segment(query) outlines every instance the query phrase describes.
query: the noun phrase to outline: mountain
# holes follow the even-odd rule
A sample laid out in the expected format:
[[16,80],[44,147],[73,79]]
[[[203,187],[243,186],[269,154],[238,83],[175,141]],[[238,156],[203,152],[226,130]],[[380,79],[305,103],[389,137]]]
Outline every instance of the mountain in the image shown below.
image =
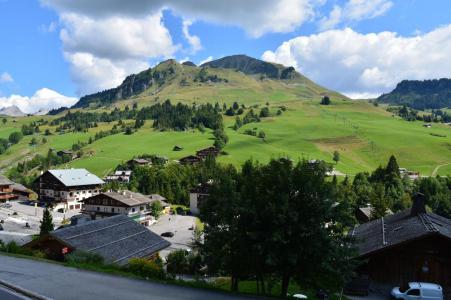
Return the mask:
[[414,80],[405,80],[398,83],[395,89],[390,93],[381,95],[378,99],[378,102],[399,105],[405,105],[415,109],[425,110],[426,109],[437,109],[451,107],[451,79],[441,78],[443,79],[426,80],[422,81]]
[[26,114],[20,110],[21,109],[14,105],[12,106],[11,106],[0,109],[0,115],[15,117],[19,117],[26,116]]
[[130,75],[117,87],[82,97],[72,108],[95,107],[107,106],[120,101],[127,100],[142,103],[150,103],[168,99],[183,102],[207,102],[240,101],[244,102],[269,101],[273,99],[284,101],[321,98],[324,94],[336,99],[348,99],[344,96],[320,86],[299,73],[293,68],[267,62],[243,55],[232,55],[197,66],[190,62],[179,63],[172,59],[166,60],[154,67],[139,73]]
[[299,76],[299,72],[298,74],[293,67],[285,67],[282,65],[267,62],[260,60],[244,55],[233,55],[231,56],[227,56],[223,58],[204,63],[200,67],[209,67],[216,68],[233,69],[242,72],[246,74],[251,75],[261,74],[273,79],[293,79]]

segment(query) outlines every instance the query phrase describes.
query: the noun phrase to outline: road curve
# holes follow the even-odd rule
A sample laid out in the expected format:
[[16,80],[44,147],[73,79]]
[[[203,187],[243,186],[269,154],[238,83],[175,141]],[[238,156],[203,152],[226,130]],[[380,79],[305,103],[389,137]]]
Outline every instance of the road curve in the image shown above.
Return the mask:
[[129,300],[127,299],[138,300],[142,299],[150,300],[165,300],[180,299],[199,300],[203,299],[212,300],[241,300],[258,299],[248,297],[223,293],[200,289],[196,289],[172,285],[132,279],[116,276],[66,267],[56,264],[43,262],[27,259],[5,256],[0,254],[0,279],[50,298],[57,300],[61,299],[68,300],[76,300],[80,299],[87,300],[108,299]]

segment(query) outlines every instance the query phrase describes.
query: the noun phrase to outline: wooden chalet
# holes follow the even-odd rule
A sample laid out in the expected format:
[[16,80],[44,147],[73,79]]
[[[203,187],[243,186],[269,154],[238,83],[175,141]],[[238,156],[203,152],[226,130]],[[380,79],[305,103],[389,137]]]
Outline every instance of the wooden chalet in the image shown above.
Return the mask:
[[130,160],[126,163],[130,166],[145,166],[152,165],[152,162],[149,160],[141,158],[135,158]]
[[190,155],[185,157],[184,157],[179,160],[180,164],[185,165],[191,165],[196,164],[202,161],[203,160],[199,157],[194,155]]
[[156,201],[160,202],[164,208],[168,205],[164,202],[165,198],[157,194],[146,196],[142,194],[129,191],[110,191],[108,192],[104,192],[89,198],[83,200],[83,206],[82,213],[91,216],[92,219],[99,219],[119,214],[123,214],[128,216],[142,225],[149,226],[154,219],[151,212],[151,204]]
[[170,246],[169,242],[159,236],[143,226],[137,223],[132,219],[124,215],[118,215],[108,218],[86,222],[76,225],[62,228],[51,232],[45,236],[32,241],[23,246],[28,249],[43,251],[49,258],[63,261],[65,256],[77,250],[88,252],[95,253],[103,257],[106,263],[121,265],[126,265],[131,258],[152,258],[161,250]]
[[415,196],[414,203],[411,209],[407,210],[369,222],[356,227],[352,234],[356,239],[356,243],[360,258],[365,262],[358,270],[359,274],[366,276],[374,283],[387,284],[392,287],[401,286],[409,282],[430,282],[440,284],[448,293],[451,287],[451,220],[432,213],[426,213],[423,196],[420,194]]
[[28,200],[30,196],[33,192],[24,186],[20,184],[16,183],[1,175],[0,176],[0,202],[5,202],[13,200]]
[[219,149],[213,146],[203,149],[200,150],[196,152],[196,156],[197,156],[204,160],[209,156],[216,157],[219,155],[220,151]]

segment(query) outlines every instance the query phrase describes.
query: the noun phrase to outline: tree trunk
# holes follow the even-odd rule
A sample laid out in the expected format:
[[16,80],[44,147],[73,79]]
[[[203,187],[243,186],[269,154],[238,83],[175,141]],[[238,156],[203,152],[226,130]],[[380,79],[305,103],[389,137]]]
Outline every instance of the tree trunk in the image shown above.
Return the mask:
[[289,276],[288,272],[284,272],[282,278],[281,293],[281,297],[286,297],[288,292],[288,288],[290,279],[290,274]]

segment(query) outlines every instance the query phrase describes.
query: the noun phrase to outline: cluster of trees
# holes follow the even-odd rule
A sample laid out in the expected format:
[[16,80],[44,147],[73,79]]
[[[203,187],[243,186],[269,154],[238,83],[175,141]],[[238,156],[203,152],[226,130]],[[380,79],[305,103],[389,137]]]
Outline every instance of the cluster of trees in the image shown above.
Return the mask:
[[22,125],[21,130],[22,134],[25,135],[32,135],[35,133],[39,133],[40,131],[39,127],[35,122],[31,122],[31,123],[27,125],[27,124]]
[[228,109],[225,103],[224,103],[223,107],[224,113],[225,115],[230,116],[239,115],[243,114],[245,108],[246,108],[244,104],[241,105],[241,106],[236,102],[234,102]]
[[61,165],[62,164],[71,161],[71,157],[67,155],[59,156],[53,151],[49,150],[45,156],[40,154],[35,155],[32,159],[20,162],[14,167],[8,171],[8,176],[11,180],[15,181],[35,190],[37,189],[34,187],[35,179],[38,177],[39,171],[47,170],[53,166]]
[[276,281],[281,282],[281,295],[286,297],[288,286],[291,280],[314,287],[338,288],[349,278],[354,265],[351,261],[353,251],[350,240],[346,233],[352,226],[347,205],[333,205],[336,201],[336,190],[333,182],[326,180],[327,166],[323,163],[311,164],[305,161],[295,164],[289,159],[273,159],[266,166],[248,160],[239,171],[232,166],[217,166],[209,199],[201,203],[201,219],[205,222],[204,243],[200,246],[203,259],[210,273],[232,276],[232,290],[238,290],[239,280],[257,279],[260,293],[271,294],[271,289]]
[[23,136],[22,132],[13,132],[9,135],[8,139],[0,138],[0,154],[3,154],[10,146],[18,143],[22,140]]
[[[123,111],[116,108],[110,113],[105,112],[101,113],[91,112],[73,112],[68,111],[66,115],[52,121],[51,125],[58,126],[57,131],[66,130],[70,129],[76,131],[87,131],[88,128],[97,127],[97,122],[106,122],[121,121],[131,119],[135,119],[134,128],[137,129],[144,125],[145,120],[154,120],[153,127],[162,130],[184,130],[201,126],[213,129],[219,129],[222,125],[222,118],[217,107],[210,104],[188,106],[181,103],[174,105],[171,104],[170,100],[167,100],[163,103],[159,103],[138,110],[136,103],[131,110],[127,105]],[[131,133],[131,127],[129,126],[128,132]],[[127,131],[126,127],[123,131]]]
[[440,123],[438,122],[446,123],[451,122],[451,116],[447,114],[447,112],[443,110],[439,109],[434,109],[429,113],[424,112],[421,114],[419,114],[419,111],[412,108],[410,108],[405,105],[401,107],[388,107],[387,110],[388,111],[398,115],[405,120],[410,121],[422,121],[430,123],[431,122]]
[[201,68],[201,69],[196,75],[194,79],[194,82],[203,82],[201,83],[210,82],[229,82],[227,81],[229,80],[218,77],[216,74],[212,75],[208,74],[207,68]]
[[331,104],[331,100],[330,100],[329,96],[326,95],[322,97],[320,104],[323,105],[329,105]]

